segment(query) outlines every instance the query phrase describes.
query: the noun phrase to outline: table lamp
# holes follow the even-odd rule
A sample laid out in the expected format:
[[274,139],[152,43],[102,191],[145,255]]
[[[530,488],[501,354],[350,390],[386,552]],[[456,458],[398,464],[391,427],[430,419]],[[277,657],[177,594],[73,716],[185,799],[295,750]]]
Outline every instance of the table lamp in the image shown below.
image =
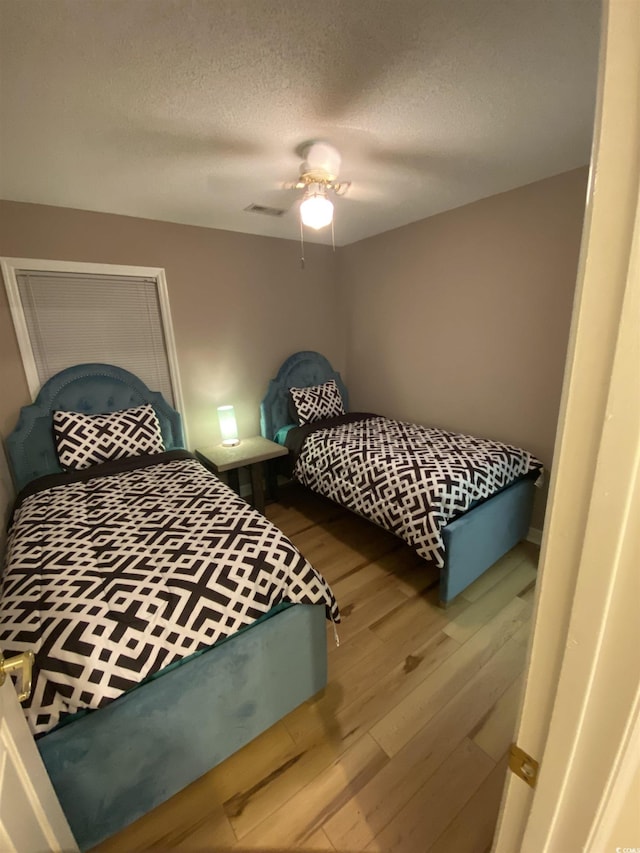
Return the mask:
[[218,406],[217,410],[222,440],[222,445],[228,447],[235,446],[239,444],[238,432],[233,405]]

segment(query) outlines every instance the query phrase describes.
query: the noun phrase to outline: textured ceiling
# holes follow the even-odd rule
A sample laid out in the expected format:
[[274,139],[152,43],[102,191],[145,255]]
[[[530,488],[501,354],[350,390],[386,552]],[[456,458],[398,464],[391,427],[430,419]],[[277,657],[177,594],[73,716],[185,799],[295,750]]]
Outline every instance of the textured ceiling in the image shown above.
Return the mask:
[[[0,0],[0,196],[7,199],[87,209],[295,239],[299,236],[297,206],[301,193],[283,187],[298,176],[301,143],[326,138],[342,153],[341,178],[353,182],[347,196],[336,200],[335,239],[341,245],[588,163],[596,86],[600,0],[237,0]],[[279,219],[243,211],[251,203],[287,208]],[[316,241],[331,242],[330,228],[316,235]]]

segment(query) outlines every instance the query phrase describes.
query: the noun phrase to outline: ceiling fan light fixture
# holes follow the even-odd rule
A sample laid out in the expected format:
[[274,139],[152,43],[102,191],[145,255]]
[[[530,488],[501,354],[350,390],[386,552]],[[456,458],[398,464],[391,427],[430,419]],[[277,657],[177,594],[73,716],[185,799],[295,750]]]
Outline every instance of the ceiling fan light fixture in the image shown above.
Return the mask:
[[331,182],[336,180],[339,173],[341,162],[341,158],[339,153],[331,144],[321,141],[309,143],[304,150],[305,160],[301,166],[301,175],[306,175],[310,177],[315,177],[326,182]]
[[301,220],[304,225],[313,229],[318,230],[330,224],[333,219],[333,213],[334,207],[332,202],[327,198],[325,190],[323,186],[318,184],[312,184],[307,189],[300,207],[300,212]]

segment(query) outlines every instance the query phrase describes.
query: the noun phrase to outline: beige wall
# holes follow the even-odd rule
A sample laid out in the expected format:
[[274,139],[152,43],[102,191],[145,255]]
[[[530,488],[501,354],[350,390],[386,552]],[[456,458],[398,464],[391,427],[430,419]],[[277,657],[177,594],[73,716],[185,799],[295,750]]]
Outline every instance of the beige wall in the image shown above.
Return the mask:
[[[167,276],[191,447],[217,441],[214,406],[229,401],[236,407],[241,435],[258,432],[258,404],[283,358],[302,348],[322,351],[349,382],[352,407],[507,441],[531,449],[549,467],[552,456],[579,251],[587,178],[585,167],[450,211],[332,252],[329,248],[308,244],[306,270],[300,270],[297,242],[119,216],[0,201],[0,255],[164,267]],[[0,397],[0,433],[12,430],[18,409],[29,399],[5,292],[0,289],[0,361],[3,393]],[[546,488],[537,500],[534,525],[541,528]]]
[[[259,402],[279,365],[289,354],[301,349],[316,349],[325,353],[338,369],[344,370],[344,331],[337,302],[336,257],[330,248],[306,244],[306,270],[300,270],[300,251],[297,242],[133,218],[22,203],[0,202],[0,256],[52,259],[160,267],[166,271],[191,447],[217,442],[216,404],[231,403],[235,406],[241,436],[259,433]],[[3,285],[0,289],[0,361],[2,384],[0,399],[0,433],[5,436],[14,426],[19,408],[30,400]]]
[[[339,275],[348,320],[347,361],[352,407],[493,438],[526,447],[540,457],[547,467],[551,464],[578,261],[588,173],[586,167],[513,190],[353,244],[339,252]],[[533,524],[541,528],[546,490],[539,494]]]

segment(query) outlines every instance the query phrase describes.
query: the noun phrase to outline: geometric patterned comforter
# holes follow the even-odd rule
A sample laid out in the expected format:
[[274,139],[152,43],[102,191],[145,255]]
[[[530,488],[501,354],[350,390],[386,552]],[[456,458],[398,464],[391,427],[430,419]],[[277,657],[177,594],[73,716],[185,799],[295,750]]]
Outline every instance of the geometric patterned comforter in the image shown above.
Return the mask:
[[23,498],[14,513],[8,540],[7,561],[0,604],[0,643],[6,656],[30,648],[36,652],[32,696],[24,711],[33,734],[46,732],[65,716],[84,708],[100,708],[147,677],[250,624],[280,602],[325,604],[328,618],[339,621],[338,607],[328,585],[282,533],[185,451],[175,451],[138,460],[109,463],[106,476],[96,476],[96,469],[56,477],[56,484]]
[[415,548],[418,554],[440,568],[444,567],[444,548],[441,530],[447,523],[467,510],[473,503],[491,496],[522,475],[542,469],[542,463],[526,451],[497,441],[482,439],[373,415],[351,414],[290,430],[286,442],[298,454],[293,474],[302,484],[342,505],[395,534]]

